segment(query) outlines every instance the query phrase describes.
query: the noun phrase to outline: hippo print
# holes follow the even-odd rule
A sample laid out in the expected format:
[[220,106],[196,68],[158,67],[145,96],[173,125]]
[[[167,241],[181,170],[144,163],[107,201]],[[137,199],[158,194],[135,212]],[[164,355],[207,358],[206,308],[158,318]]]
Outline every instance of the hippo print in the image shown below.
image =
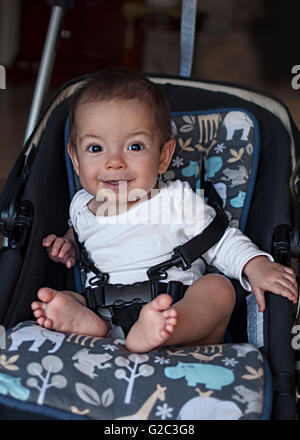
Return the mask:
[[185,378],[188,386],[195,387],[198,383],[205,384],[206,388],[216,390],[220,390],[223,386],[231,384],[234,380],[234,374],[230,369],[220,366],[197,363],[188,363],[178,362],[177,366],[169,367],[165,368],[164,372],[167,377],[171,379]]
[[28,399],[30,392],[28,389],[21,384],[21,377],[15,377],[8,375],[4,373],[0,373],[0,394],[4,395],[8,395],[9,394],[13,397],[17,399],[22,400],[24,401]]

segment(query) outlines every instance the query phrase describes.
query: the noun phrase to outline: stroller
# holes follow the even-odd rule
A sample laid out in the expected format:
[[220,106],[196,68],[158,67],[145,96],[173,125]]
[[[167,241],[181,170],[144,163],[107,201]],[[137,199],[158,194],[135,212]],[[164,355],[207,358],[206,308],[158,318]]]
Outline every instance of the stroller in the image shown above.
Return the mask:
[[[74,290],[83,292],[79,265],[71,270],[50,261],[40,242],[50,231],[62,236],[66,229],[70,201],[80,186],[66,153],[68,134],[68,103],[71,95],[89,75],[69,81],[62,87],[43,113],[18,158],[8,178],[0,199],[1,231],[9,240],[1,250],[0,280],[1,284],[0,323],[7,330],[0,341],[0,418],[137,420],[142,419],[172,420],[221,419],[296,419],[296,365],[292,339],[292,329],[298,318],[296,307],[282,296],[266,293],[267,308],[263,315],[258,313],[253,294],[244,291],[237,281],[232,280],[237,292],[237,301],[228,329],[229,337],[225,344],[212,346],[162,347],[145,354],[129,353],[122,340],[61,333],[41,328],[34,323],[30,305],[40,287],[49,286],[59,290]],[[271,253],[280,264],[291,265],[291,257],[298,258],[299,210],[297,177],[300,161],[300,135],[286,107],[275,98],[237,85],[191,79],[180,76],[146,75],[165,91],[171,106],[173,123],[177,128],[176,149],[169,170],[163,175],[164,180],[187,179],[195,191],[206,181],[214,186],[217,201],[215,207],[221,206],[232,226],[238,227],[262,249]]]

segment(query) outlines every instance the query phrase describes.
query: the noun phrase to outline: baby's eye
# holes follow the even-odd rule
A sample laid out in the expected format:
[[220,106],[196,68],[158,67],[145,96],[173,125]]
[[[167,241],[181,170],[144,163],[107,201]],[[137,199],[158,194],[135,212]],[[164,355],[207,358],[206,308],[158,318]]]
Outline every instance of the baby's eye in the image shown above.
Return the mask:
[[88,151],[93,153],[97,153],[101,151],[102,151],[102,147],[98,145],[91,145],[88,147]]
[[139,151],[143,149],[145,147],[142,144],[138,143],[133,143],[129,145],[128,149],[131,151]]

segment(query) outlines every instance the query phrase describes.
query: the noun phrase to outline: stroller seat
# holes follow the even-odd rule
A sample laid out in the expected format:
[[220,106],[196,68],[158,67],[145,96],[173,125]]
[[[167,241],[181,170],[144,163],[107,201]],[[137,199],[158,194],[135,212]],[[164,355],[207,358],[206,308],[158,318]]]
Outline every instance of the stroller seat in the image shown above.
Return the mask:
[[[0,403],[60,419],[143,420],[155,420],[268,419],[271,411],[271,376],[267,364],[259,350],[249,344],[229,344],[208,346],[170,347],[159,348],[144,354],[131,353],[124,346],[124,340],[95,338],[82,335],[60,333],[41,328],[29,320],[13,328],[7,340],[7,349],[3,350],[0,375]],[[267,395],[267,404],[263,404]]]
[[[21,230],[13,227],[9,230],[10,246],[1,250],[1,264],[6,253],[6,266],[0,264],[0,279],[4,287],[0,307],[0,323],[9,330],[1,343],[0,372],[0,403],[7,407],[18,408],[33,415],[40,414],[63,419],[141,419],[162,420],[294,418],[296,409],[294,353],[290,345],[291,329],[294,318],[293,306],[283,297],[267,294],[267,312],[258,314],[254,298],[233,280],[237,293],[237,302],[228,330],[230,338],[225,344],[208,346],[162,347],[145,354],[130,353],[125,347],[123,340],[61,333],[39,327],[32,320],[30,305],[40,287],[49,286],[54,288],[82,291],[79,267],[71,271],[50,261],[41,244],[42,238],[52,232],[62,236],[66,229],[70,199],[80,187],[69,162],[65,160],[65,145],[68,98],[85,77],[74,80],[63,87],[46,110],[13,169],[1,196],[0,209],[5,213],[18,192],[19,200],[31,203],[31,220],[26,238],[18,241]],[[176,149],[169,169],[163,176],[164,180],[187,179],[195,191],[201,189],[204,179],[212,182],[232,226],[239,227],[262,249],[273,254],[276,261],[290,263],[290,246],[277,253],[277,236],[295,229],[289,179],[299,155],[299,134],[283,105],[267,96],[265,102],[274,104],[272,109],[265,105],[261,93],[236,86],[171,77],[150,76],[164,89],[171,105],[173,123],[176,128]],[[18,261],[14,273],[8,276],[8,262]],[[22,189],[11,184],[16,175],[21,176]]]

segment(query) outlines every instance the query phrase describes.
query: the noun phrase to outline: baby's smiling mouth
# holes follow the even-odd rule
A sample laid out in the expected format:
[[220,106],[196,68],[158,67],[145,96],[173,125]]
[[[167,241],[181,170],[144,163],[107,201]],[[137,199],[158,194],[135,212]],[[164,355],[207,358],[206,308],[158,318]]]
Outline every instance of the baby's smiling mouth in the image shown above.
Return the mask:
[[122,186],[122,187],[127,185],[131,180],[111,180],[107,181],[102,181],[102,182],[106,187],[113,188],[118,188]]

